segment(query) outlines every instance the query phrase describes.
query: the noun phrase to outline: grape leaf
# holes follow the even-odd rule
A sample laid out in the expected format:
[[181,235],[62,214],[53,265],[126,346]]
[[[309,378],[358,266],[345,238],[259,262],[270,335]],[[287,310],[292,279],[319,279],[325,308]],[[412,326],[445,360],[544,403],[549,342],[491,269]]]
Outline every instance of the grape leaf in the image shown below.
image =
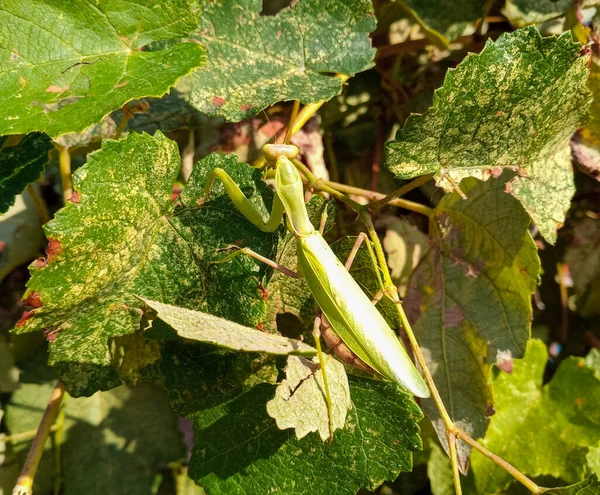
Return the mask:
[[173,328],[179,336],[185,339],[212,344],[229,349],[247,352],[260,352],[279,355],[315,356],[317,350],[308,345],[296,340],[262,332],[210,314],[169,305],[146,299],[143,299],[146,304],[157,312],[158,317]]
[[0,134],[15,134],[41,130],[53,137],[66,133],[81,131],[132,99],[148,96],[160,96],[181,77],[205,61],[205,52],[198,44],[189,42],[173,45],[164,49],[149,51],[143,48],[151,43],[185,36],[194,29],[198,12],[195,0],[180,0],[158,3],[147,0],[133,0],[126,3],[46,0],[42,1],[23,0],[18,2],[4,1],[0,3],[1,49],[4,54],[0,62],[0,115]]
[[[127,494],[146,495],[150,492],[156,477],[167,463],[178,461],[183,458],[185,451],[175,416],[169,408],[166,395],[163,390],[156,386],[142,385],[130,388],[120,387],[108,392],[99,393],[89,398],[69,399],[65,404],[64,439],[60,447],[63,484],[62,494],[69,495],[88,493],[123,493],[123,487],[127,487]],[[12,396],[6,410],[6,423],[10,433],[18,433],[37,428],[53,388],[53,382],[33,383],[23,383]],[[49,441],[34,483],[34,493],[52,493],[56,474],[55,457],[51,454],[53,444]],[[30,447],[30,442],[21,442],[14,444],[19,464],[23,463]]]
[[442,44],[446,46],[461,35],[469,24],[473,24],[485,15],[486,0],[451,1],[437,0],[404,0],[399,3],[404,5],[415,18],[425,29],[430,36]]
[[[543,385],[544,370],[548,357],[546,346],[540,340],[531,340],[525,358],[514,362],[512,374],[498,372],[492,381],[496,411],[482,444],[529,476],[551,476],[567,483],[578,483],[586,474],[586,455],[589,449],[598,445],[600,441],[600,373],[596,351],[587,359],[569,357],[562,362],[550,382]],[[501,468],[477,453],[472,454],[472,463],[476,484],[480,493],[492,494],[505,490],[513,481],[512,477]],[[579,493],[574,489],[563,493]]]
[[595,495],[600,493],[600,481],[597,474],[592,474],[582,481],[569,486],[553,488],[543,492],[549,495]]
[[[492,405],[492,395],[488,385],[488,371],[491,364],[523,356],[530,333],[531,297],[537,285],[539,263],[535,245],[527,229],[529,219],[516,200],[504,193],[503,182],[499,180],[480,182],[474,179],[465,179],[461,185],[469,198],[465,201],[455,193],[443,197],[431,218],[431,248],[411,277],[404,305],[439,391],[452,419],[472,436],[481,437],[485,433]],[[447,445],[444,427],[434,402],[429,399],[422,402],[424,411],[432,420],[442,444]],[[459,444],[460,459],[464,470],[470,449],[464,444]]]
[[342,493],[353,494],[361,487],[376,488],[384,479],[395,479],[399,472],[411,470],[411,453],[421,448],[417,423],[421,417],[420,410],[410,397],[393,384],[349,376],[353,409],[349,411],[345,427],[336,431],[333,443],[323,443],[317,434],[311,433],[299,441],[292,431],[277,429],[275,421],[267,415],[265,404],[273,397],[275,390],[270,372],[256,373],[256,361],[250,361],[251,355],[223,351],[207,354],[205,348],[170,341],[163,352],[162,367],[171,403],[177,413],[193,421],[196,441],[189,467],[189,476],[209,493]]
[[86,395],[118,385],[120,380],[111,362],[109,339],[134,332],[139,326],[144,304],[136,295],[161,302],[206,311],[254,327],[264,319],[265,304],[254,276],[259,276],[259,267],[252,259],[242,259],[209,268],[207,263],[226,254],[216,251],[243,238],[248,246],[267,257],[272,255],[277,243],[277,235],[262,234],[240,215],[218,185],[213,188],[212,200],[203,205],[203,182],[211,170],[218,166],[230,172],[255,204],[266,212],[263,197],[272,202],[272,192],[259,180],[260,174],[231,155],[210,155],[197,165],[186,187],[175,203],[171,203],[171,193],[180,165],[178,146],[158,132],[155,136],[132,134],[122,141],[105,141],[102,150],[89,155],[87,164],[73,174],[74,198],[45,226],[49,243],[47,259],[39,259],[30,267],[32,276],[28,284],[27,303],[35,309],[25,313],[17,326],[17,333],[44,329],[51,343],[49,360],[72,395]]
[[512,25],[518,28],[533,24],[537,24],[565,15],[567,11],[572,5],[572,0],[507,0],[502,12],[508,19]]
[[368,35],[375,27],[376,22],[371,2],[366,0],[300,0],[273,16],[260,15],[262,0],[248,0],[241,2],[230,0],[209,1],[203,0],[198,29],[194,37],[207,48],[208,60],[204,67],[189,76],[192,84],[190,103],[201,111],[210,115],[221,115],[232,122],[242,120],[279,101],[295,99],[307,104],[330,99],[341,91],[342,83],[340,79],[332,76],[335,72],[351,76],[372,66],[374,54]]
[[0,138],[0,215],[6,212],[14,202],[16,196],[22,192],[29,183],[37,181],[42,173],[45,165],[48,161],[48,153],[53,147],[48,137],[41,133],[33,133],[26,136],[15,145],[11,145],[6,138]]
[[519,176],[507,185],[507,191],[519,199],[548,242],[555,243],[557,225],[562,223],[574,190],[568,147],[570,135],[586,121],[589,95],[585,88],[588,56],[579,56],[580,44],[573,41],[570,33],[544,39],[534,27],[502,34],[496,42],[488,41],[482,53],[469,55],[455,69],[448,72],[443,86],[435,92],[433,105],[424,115],[411,115],[394,140],[386,145],[387,167],[399,178],[404,179],[435,172],[437,184],[450,191],[464,177],[475,177],[482,180],[498,175],[507,168],[519,171]]
[[[323,377],[317,357],[310,361],[296,356],[289,356],[285,370],[286,378],[276,388],[275,397],[267,403],[267,412],[269,416],[275,419],[279,429],[294,428],[297,438],[301,439],[311,432],[317,431],[324,442],[330,437],[327,404],[325,398]],[[327,355],[326,360],[327,379],[332,405],[332,422],[334,431],[344,427],[348,410],[351,406],[349,385],[344,365]]]

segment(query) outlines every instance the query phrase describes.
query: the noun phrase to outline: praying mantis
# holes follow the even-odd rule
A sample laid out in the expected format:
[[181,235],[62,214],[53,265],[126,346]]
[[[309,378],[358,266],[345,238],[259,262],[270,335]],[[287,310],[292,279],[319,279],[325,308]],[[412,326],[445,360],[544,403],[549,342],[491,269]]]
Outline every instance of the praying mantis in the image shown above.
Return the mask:
[[205,183],[205,194],[207,198],[214,180],[221,180],[228,195],[236,207],[247,219],[263,232],[273,232],[280,226],[282,217],[285,212],[287,229],[297,238],[298,274],[246,248],[241,248],[217,263],[225,262],[240,254],[247,254],[291,276],[303,276],[322,313],[322,317],[317,316],[313,330],[324,387],[325,397],[329,417],[330,439],[333,438],[332,408],[320,340],[321,335],[333,351],[343,360],[364,370],[374,372],[399,385],[405,390],[420,398],[427,398],[430,394],[426,382],[419,373],[396,334],[337,257],[324,239],[320,230],[315,229],[311,222],[305,205],[303,184],[300,174],[292,161],[299,153],[297,146],[285,144],[273,144],[263,146],[263,155],[268,163],[275,163],[275,195],[270,218],[266,222],[227,173],[222,169],[214,169]]

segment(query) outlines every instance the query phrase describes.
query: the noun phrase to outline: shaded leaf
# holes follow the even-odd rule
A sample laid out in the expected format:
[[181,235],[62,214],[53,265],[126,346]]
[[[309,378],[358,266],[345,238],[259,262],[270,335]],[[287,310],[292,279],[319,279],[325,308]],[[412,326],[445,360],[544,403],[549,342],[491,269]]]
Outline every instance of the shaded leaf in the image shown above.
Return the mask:
[[136,295],[167,303],[211,312],[253,327],[264,319],[265,304],[253,275],[259,275],[259,268],[252,259],[241,259],[208,269],[208,262],[226,255],[217,251],[241,238],[253,249],[269,257],[272,253],[278,236],[263,234],[238,214],[230,201],[215,187],[212,200],[203,205],[203,182],[210,171],[219,166],[232,173],[255,204],[265,210],[262,195],[270,202],[273,194],[258,180],[259,172],[246,165],[238,164],[235,156],[211,155],[198,164],[186,188],[175,203],[171,204],[171,193],[180,164],[177,146],[159,132],[154,136],[132,134],[122,141],[105,141],[102,150],[89,155],[88,163],[74,174],[73,180],[76,200],[69,202],[45,228],[49,243],[47,260],[37,260],[30,268],[32,275],[26,295],[34,310],[25,314],[17,326],[18,333],[44,329],[50,341],[50,362],[73,396],[85,395],[120,384],[120,379],[112,365],[108,339],[132,333],[139,328],[143,303]]
[[585,215],[581,218],[574,221],[573,232],[573,242],[566,247],[565,258],[573,283],[573,287],[577,298],[576,303],[578,312],[585,317],[589,317],[599,314],[600,308],[600,220]]
[[[580,44],[573,41],[570,33],[544,39],[534,27],[503,34],[496,42],[488,41],[482,53],[469,55],[455,69],[448,72],[443,86],[435,93],[433,106],[424,115],[411,115],[386,150],[388,168],[399,178],[404,179],[435,172],[437,184],[449,191],[465,177],[475,177],[482,180],[498,176],[507,168],[520,171],[520,175],[507,188],[524,206],[548,242],[555,243],[557,224],[562,223],[574,191],[569,164],[570,159],[567,149],[571,134],[586,121],[589,96],[585,88],[588,56],[579,57]],[[536,201],[542,197],[547,206],[542,209]]]
[[[600,369],[591,367],[595,360],[570,357],[562,362],[550,382],[543,386],[543,376],[548,356],[547,348],[541,341],[533,340],[530,344],[525,358],[514,362],[512,374],[497,372],[492,381],[497,413],[492,418],[487,434],[482,442],[485,446],[529,476],[550,476],[568,483],[577,483],[586,476],[586,455],[589,449],[598,445],[600,441]],[[481,493],[492,494],[505,490],[513,481],[512,477],[502,469],[474,451],[472,455],[472,465],[478,489]],[[585,493],[574,488],[562,492],[554,489],[549,493]],[[588,479],[586,485],[597,486],[597,480]],[[594,493],[592,488],[586,493]]]
[[210,115],[221,115],[231,121],[240,121],[279,101],[296,99],[306,104],[326,100],[341,92],[341,80],[331,75],[339,73],[351,76],[372,66],[374,53],[367,34],[375,28],[375,19],[371,2],[366,0],[302,0],[272,16],[260,15],[262,0],[248,0],[241,2],[230,0],[204,1],[196,37],[207,49],[208,61],[205,67],[190,76],[192,86],[190,102],[201,111]]
[[[330,436],[330,432],[326,399],[323,377],[318,358],[311,360],[290,356],[285,369],[286,377],[277,387],[275,391],[275,397],[267,403],[267,414],[276,420],[278,429],[294,428],[297,438],[301,439],[311,432],[318,432],[322,440],[326,441]],[[332,419],[334,431],[344,427],[347,413],[351,405],[348,379],[343,365],[328,355],[326,362],[327,381],[332,405]]]
[[572,0],[507,0],[502,12],[508,19],[512,25],[518,28],[532,24],[538,24],[565,15],[567,11],[573,3]]
[[[15,362],[13,356],[11,347],[8,340],[4,335],[0,334],[0,393],[6,393],[11,392],[17,388],[19,383],[19,371],[15,366]],[[0,458],[3,451],[0,443]],[[0,420],[2,412],[0,408]],[[2,463],[1,458],[0,460],[0,466]]]
[[316,354],[316,349],[300,341],[262,332],[210,314],[169,305],[146,299],[142,299],[148,306],[156,311],[158,317],[173,328],[179,336],[185,339],[212,344],[228,349],[249,352],[259,352],[280,355],[313,356]]
[[[535,245],[527,229],[530,220],[515,199],[505,194],[502,181],[494,180],[483,182],[467,179],[462,186],[468,198],[465,202],[455,193],[442,198],[431,219],[431,249],[412,275],[404,305],[448,413],[457,424],[475,438],[485,434],[492,405],[492,395],[488,385],[488,369],[493,362],[501,363],[523,355],[530,334],[531,296],[536,289],[539,266]],[[447,446],[444,427],[434,402],[429,398],[423,402],[424,411],[432,420],[442,444]],[[465,444],[459,443],[460,464],[465,467],[470,449]]]
[[16,196],[22,192],[28,184],[37,181],[42,173],[48,160],[48,153],[53,147],[49,138],[41,133],[33,133],[26,136],[13,146],[6,138],[0,139],[0,215],[6,212],[14,202]]
[[[122,493],[123,487],[127,487],[127,494],[146,495],[150,493],[156,477],[167,464],[181,459],[185,452],[175,415],[169,409],[165,392],[156,386],[143,385],[131,388],[120,387],[108,392],[98,393],[89,398],[69,399],[65,403],[64,439],[60,448],[63,483],[62,493],[69,495],[88,493]],[[50,381],[41,384],[27,383],[14,393],[6,411],[6,423],[11,434],[37,428],[54,385]],[[42,463],[35,479],[34,493],[51,493],[56,474],[52,443],[48,442]],[[23,463],[30,446],[30,441],[13,444],[20,463]]]
[[[270,373],[260,381],[256,372],[256,361],[250,361],[251,356],[225,352],[206,354],[203,347],[195,348],[188,345],[170,343],[163,355],[162,365],[171,402],[177,413],[193,420],[196,440],[188,472],[192,479],[210,493],[354,493],[361,487],[375,488],[385,479],[395,479],[399,472],[411,469],[411,452],[421,448],[417,423],[421,416],[418,408],[411,398],[392,384],[349,376],[353,409],[349,411],[344,429],[337,430],[333,443],[323,443],[317,434],[310,434],[300,440],[289,430],[281,431],[267,414],[265,405],[273,396],[276,387],[268,382],[271,378]],[[249,381],[248,376],[255,376],[254,381]]]
[[462,0],[449,1],[439,0],[403,0],[401,2],[424,28],[429,35],[446,46],[452,41],[459,37],[469,25],[484,17],[485,13],[486,0],[470,0],[466,1]]
[[196,2],[192,0],[177,0],[159,4],[145,0],[135,0],[124,3],[102,2],[91,3],[85,0],[75,0],[67,2],[25,0],[17,2],[3,2],[0,6],[0,26],[5,34],[0,41],[0,47],[5,54],[0,64],[1,105],[0,134],[15,134],[41,130],[54,137],[69,132],[79,132],[130,100],[147,96],[160,96],[181,77],[205,61],[204,49],[195,43],[180,43],[160,50],[148,51],[143,48],[151,43],[185,36],[194,29],[198,13]]

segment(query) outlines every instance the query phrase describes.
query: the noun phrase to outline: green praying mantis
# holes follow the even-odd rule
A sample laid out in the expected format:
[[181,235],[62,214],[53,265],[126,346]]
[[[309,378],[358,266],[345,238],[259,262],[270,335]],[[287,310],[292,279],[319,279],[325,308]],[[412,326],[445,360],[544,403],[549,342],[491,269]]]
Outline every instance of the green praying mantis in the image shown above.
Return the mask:
[[287,229],[297,238],[298,274],[245,248],[239,250],[217,263],[225,262],[242,253],[249,255],[291,276],[303,276],[322,313],[322,317],[317,316],[313,330],[323,381],[329,419],[330,437],[333,438],[332,408],[320,340],[321,335],[334,353],[344,361],[367,371],[375,372],[384,378],[400,385],[403,389],[420,398],[427,398],[430,394],[426,382],[419,373],[396,334],[337,257],[324,239],[320,230],[315,229],[309,218],[305,204],[303,183],[300,175],[292,160],[300,153],[295,145],[275,144],[263,146],[263,153],[267,162],[275,165],[275,195],[270,218],[266,222],[227,173],[221,169],[214,169],[204,186],[207,197],[215,178],[221,180],[228,195],[236,207],[247,219],[264,232],[274,232],[279,226],[285,212]]

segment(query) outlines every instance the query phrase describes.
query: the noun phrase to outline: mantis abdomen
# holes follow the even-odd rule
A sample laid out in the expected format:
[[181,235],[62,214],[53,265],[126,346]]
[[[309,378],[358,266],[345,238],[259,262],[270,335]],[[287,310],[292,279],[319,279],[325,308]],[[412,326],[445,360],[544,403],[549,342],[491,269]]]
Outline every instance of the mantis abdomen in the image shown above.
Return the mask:
[[336,256],[318,231],[298,237],[298,257],[300,266],[312,293],[334,331],[359,358],[385,378],[397,383],[417,397],[429,397],[429,390],[424,380],[418,372],[400,341],[382,316]]

